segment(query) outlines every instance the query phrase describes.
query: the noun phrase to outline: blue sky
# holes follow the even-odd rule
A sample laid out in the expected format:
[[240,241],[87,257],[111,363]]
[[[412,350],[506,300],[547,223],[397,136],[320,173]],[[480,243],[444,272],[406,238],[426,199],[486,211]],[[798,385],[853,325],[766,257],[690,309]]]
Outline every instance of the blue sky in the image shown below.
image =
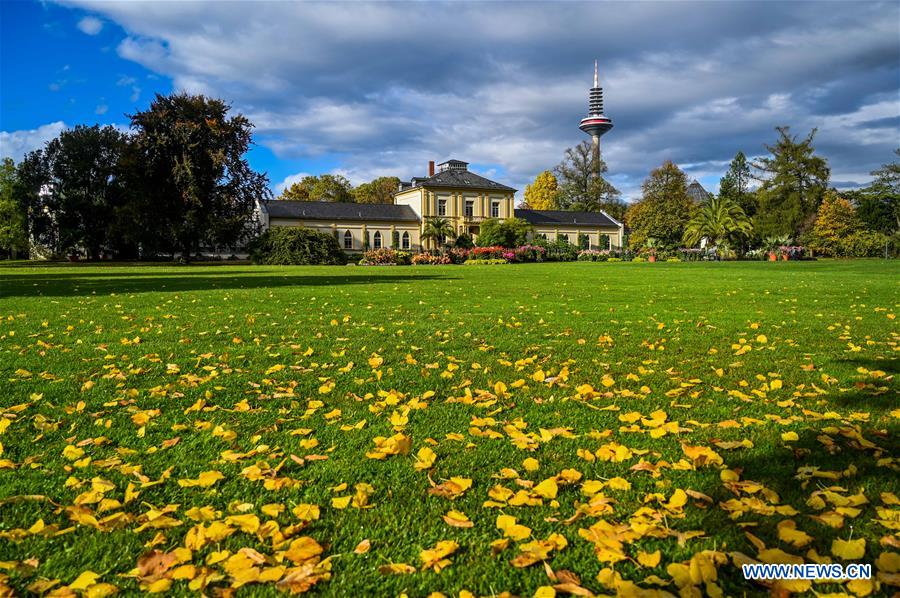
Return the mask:
[[599,58],[607,113],[617,125],[602,141],[610,178],[631,200],[638,197],[641,180],[665,159],[671,159],[713,191],[736,150],[758,156],[775,139],[774,126],[788,124],[799,135],[818,127],[817,149],[830,160],[835,185],[849,187],[869,181],[868,172],[891,159],[900,142],[900,4],[895,2],[695,3],[478,3],[109,2],[94,0],[56,2],[0,1],[0,154],[18,159],[68,127],[81,123],[127,125],[126,114],[146,107],[154,94],[182,90],[221,96],[256,123],[256,144],[249,159],[256,169],[267,172],[275,191],[306,173],[338,172],[358,183],[384,174],[407,178],[424,174],[429,159],[461,158],[485,175],[521,189],[540,171],[558,164],[565,149],[587,138],[576,128],[586,109],[594,57]]

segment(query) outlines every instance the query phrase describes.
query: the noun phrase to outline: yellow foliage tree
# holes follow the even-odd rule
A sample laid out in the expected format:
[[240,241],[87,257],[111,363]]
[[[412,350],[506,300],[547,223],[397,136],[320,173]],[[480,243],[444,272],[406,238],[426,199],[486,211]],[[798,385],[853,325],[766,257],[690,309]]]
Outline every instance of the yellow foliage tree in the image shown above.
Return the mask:
[[547,170],[538,174],[533,183],[526,186],[524,194],[525,204],[529,209],[540,210],[554,210],[559,209],[558,198],[559,192],[557,179],[551,171]]

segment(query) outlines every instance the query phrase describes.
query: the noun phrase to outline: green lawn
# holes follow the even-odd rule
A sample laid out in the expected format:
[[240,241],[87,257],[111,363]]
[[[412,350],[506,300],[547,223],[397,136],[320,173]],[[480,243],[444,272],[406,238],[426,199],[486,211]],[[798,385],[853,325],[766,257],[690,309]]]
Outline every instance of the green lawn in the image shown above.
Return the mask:
[[[208,266],[0,266],[0,594],[72,587],[97,596],[114,586],[128,594],[150,589],[175,594],[241,585],[238,595],[275,595],[281,588],[329,596],[463,594],[532,596],[540,587],[569,582],[600,594],[637,595],[636,587],[685,595],[762,594],[764,586],[744,581],[735,563],[747,558],[787,563],[786,552],[809,562],[865,550],[857,562],[878,564],[879,584],[813,584],[814,591],[888,595],[897,590],[900,535],[897,356],[900,266],[895,262],[861,260],[776,263],[645,264],[599,263],[384,268]],[[375,437],[391,438],[377,451]],[[421,554],[436,546],[447,554]]]

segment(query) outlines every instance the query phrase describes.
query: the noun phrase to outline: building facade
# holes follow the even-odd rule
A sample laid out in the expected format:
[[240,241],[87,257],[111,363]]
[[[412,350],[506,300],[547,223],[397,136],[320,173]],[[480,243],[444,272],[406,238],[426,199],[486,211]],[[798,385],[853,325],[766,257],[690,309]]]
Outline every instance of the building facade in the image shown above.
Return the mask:
[[[467,234],[477,241],[482,223],[488,219],[522,218],[533,227],[532,237],[540,237],[549,241],[565,240],[584,249],[617,249],[624,245],[624,226],[604,212],[544,211],[514,208],[515,189],[469,171],[467,162],[451,159],[439,164],[429,161],[428,176],[414,177],[408,182],[401,182],[392,204],[366,204],[321,202],[275,201],[260,203],[259,217],[264,229],[273,226],[303,226],[333,233],[345,251],[355,251],[391,247],[412,251],[436,250],[440,244],[436,239],[422,239],[428,220],[438,218],[446,220],[456,235]],[[580,128],[593,137],[594,166],[599,167],[599,138],[613,127],[612,121],[603,112],[602,90],[599,86],[597,66],[595,61],[594,84],[589,93],[589,114],[580,122]]]
[[514,208],[515,189],[468,171],[468,162],[449,160],[435,167],[433,162],[429,163],[429,177],[414,177],[410,182],[402,182],[394,198],[394,204],[366,204],[331,202],[310,202],[278,200],[260,203],[259,216],[264,229],[274,226],[303,226],[333,234],[346,252],[392,247],[415,252],[438,249],[440,243],[433,239],[422,240],[422,234],[429,219],[442,218],[448,222],[457,235],[465,233],[477,241],[481,223],[488,219],[521,218],[533,226],[533,237],[539,236],[549,241],[563,239],[587,249],[606,249],[622,247],[624,226],[603,212],[544,211]]

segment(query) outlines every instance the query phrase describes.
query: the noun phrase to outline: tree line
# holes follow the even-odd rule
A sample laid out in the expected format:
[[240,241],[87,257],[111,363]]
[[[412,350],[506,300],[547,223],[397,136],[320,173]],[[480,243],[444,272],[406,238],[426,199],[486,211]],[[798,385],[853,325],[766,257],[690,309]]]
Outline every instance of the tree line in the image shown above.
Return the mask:
[[[724,253],[744,254],[752,249],[794,244],[804,246],[821,255],[864,257],[884,254],[885,246],[896,246],[900,229],[900,162],[895,160],[872,172],[874,180],[865,187],[847,192],[830,187],[830,169],[825,158],[817,154],[813,145],[816,129],[803,137],[792,135],[788,126],[776,127],[778,137],[774,144],[765,146],[767,154],[751,162],[742,151],[737,153],[720,181],[719,193],[699,203],[688,194],[688,177],[674,162],[668,161],[652,171],[642,184],[642,198],[628,206],[621,201],[618,191],[601,176],[593,175],[589,142],[568,150],[563,161],[551,171],[544,171],[525,189],[525,206],[534,209],[603,210],[626,225],[629,233],[629,245],[633,250],[651,246],[669,249],[698,246],[702,240]],[[606,164],[600,163],[600,173],[606,173]]]
[[208,248],[219,250],[241,246],[257,234],[255,211],[257,199],[270,197],[267,175],[254,172],[245,156],[251,144],[252,123],[242,115],[229,115],[230,106],[222,100],[183,93],[166,96],[157,95],[147,110],[129,115],[130,129],[125,132],[112,126],[75,126],[26,156],[18,165],[7,158],[0,169],[0,250],[13,257],[58,257],[81,255],[94,259],[103,257],[138,258],[180,254],[185,260]]

